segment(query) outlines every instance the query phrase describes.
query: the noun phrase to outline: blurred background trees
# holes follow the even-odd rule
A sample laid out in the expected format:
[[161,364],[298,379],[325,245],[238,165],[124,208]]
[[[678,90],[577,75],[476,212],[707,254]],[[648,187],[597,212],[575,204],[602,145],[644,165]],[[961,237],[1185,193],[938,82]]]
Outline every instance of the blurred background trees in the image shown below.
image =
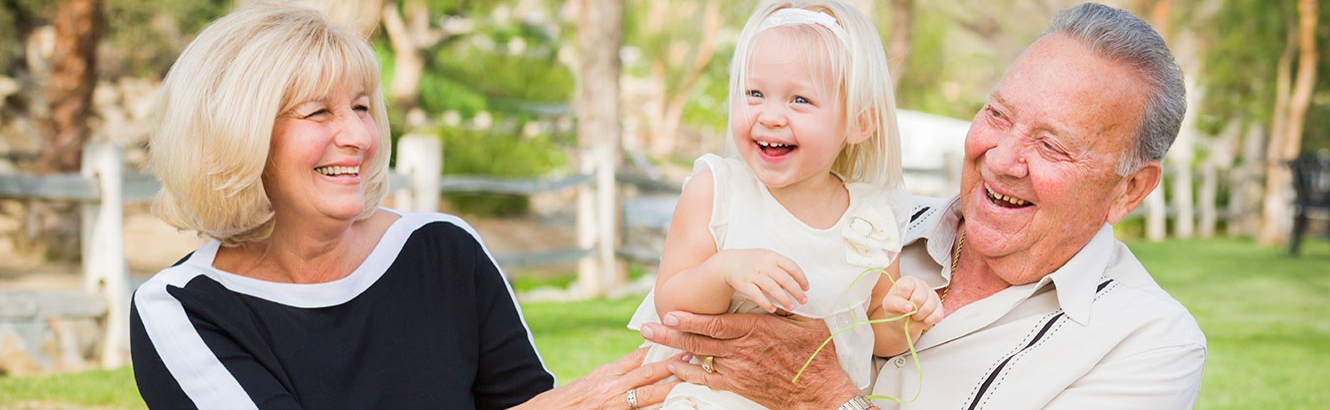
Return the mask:
[[[1160,193],[1169,199],[1173,235],[1210,235],[1219,230],[1276,241],[1287,237],[1290,187],[1284,162],[1301,152],[1330,148],[1330,63],[1316,53],[1330,43],[1330,11],[1315,0],[1111,0],[1104,3],[1131,11],[1160,29],[1187,72],[1191,106],[1183,134],[1167,160],[1168,180]],[[389,98],[394,138],[409,131],[433,134],[444,141],[444,173],[514,177],[556,177],[582,173],[577,155],[585,119],[574,110],[582,80],[578,40],[579,8],[597,3],[539,0],[311,0],[368,37],[378,53]],[[155,88],[177,54],[202,27],[236,5],[230,0],[0,0],[0,172],[70,172],[77,169],[78,148],[87,141],[117,141],[129,147],[128,161],[141,167],[150,105]],[[621,171],[678,181],[698,154],[720,150],[725,133],[728,68],[738,31],[758,2],[729,0],[619,0],[622,5],[617,146]],[[1068,0],[1004,0],[985,2],[926,0],[855,0],[877,23],[892,66],[899,107],[968,120],[974,115],[1011,61],[1043,31],[1053,13],[1076,2]],[[30,210],[40,204],[3,201],[0,228],[13,244],[60,257],[78,235],[60,227],[60,210]],[[497,214],[525,212],[528,199],[456,195],[449,200],[458,211]],[[54,232],[66,239],[37,238]]]

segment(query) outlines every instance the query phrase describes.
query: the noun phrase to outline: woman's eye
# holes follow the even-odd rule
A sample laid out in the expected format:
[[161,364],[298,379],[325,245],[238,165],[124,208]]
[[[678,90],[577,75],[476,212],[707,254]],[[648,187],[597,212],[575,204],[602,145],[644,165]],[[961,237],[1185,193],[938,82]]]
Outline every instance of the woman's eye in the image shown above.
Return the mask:
[[793,102],[799,104],[807,104],[811,102],[807,99],[803,97],[796,96],[795,98],[794,96]]
[[368,112],[370,108],[366,105],[362,105],[358,104],[358,105],[353,106],[353,110],[361,112]]
[[313,117],[325,115],[330,113],[329,109],[323,108],[325,109],[320,109],[309,114],[304,117],[305,118],[313,118]]

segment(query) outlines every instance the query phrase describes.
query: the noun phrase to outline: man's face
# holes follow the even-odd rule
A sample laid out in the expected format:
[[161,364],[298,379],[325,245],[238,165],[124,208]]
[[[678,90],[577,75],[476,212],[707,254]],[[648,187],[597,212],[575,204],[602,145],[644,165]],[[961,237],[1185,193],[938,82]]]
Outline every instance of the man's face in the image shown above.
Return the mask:
[[960,198],[968,237],[965,246],[977,252],[1000,278],[1011,284],[1031,283],[1061,266],[1086,244],[1105,222],[1114,222],[1140,202],[1132,194],[1144,180],[1116,175],[1115,168],[1124,154],[1134,146],[1132,142],[1147,97],[1148,87],[1129,66],[1100,58],[1079,42],[1057,33],[1038,40],[1018,58],[972,123],[966,139]]

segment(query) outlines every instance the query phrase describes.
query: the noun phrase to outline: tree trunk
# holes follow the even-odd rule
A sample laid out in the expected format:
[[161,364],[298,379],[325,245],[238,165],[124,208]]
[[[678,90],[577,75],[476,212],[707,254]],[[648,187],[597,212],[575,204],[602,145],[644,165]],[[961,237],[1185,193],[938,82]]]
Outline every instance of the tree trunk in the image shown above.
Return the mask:
[[37,166],[42,173],[78,172],[83,147],[89,136],[88,118],[91,113],[91,100],[95,82],[95,49],[102,32],[101,5],[99,0],[61,0],[56,2],[54,51],[50,61],[51,71],[46,89],[50,112],[49,132]]
[[897,89],[901,79],[908,65],[909,49],[913,35],[913,0],[891,0],[891,36],[889,40],[887,52],[890,73],[892,79],[893,89]]
[[621,131],[619,108],[620,47],[622,43],[622,0],[581,0],[578,12],[578,66],[580,93],[576,101],[581,172],[594,174],[594,188],[584,186],[579,189],[577,210],[579,246],[594,250],[594,256],[579,261],[579,283],[584,296],[602,295],[622,280],[614,252],[617,215],[614,174],[619,156],[618,143]]
[[[79,173],[83,148],[90,134],[89,120],[92,110],[92,96],[96,80],[96,47],[103,32],[102,7],[100,0],[60,0],[55,3],[53,52],[47,64],[51,68],[44,88],[49,117],[40,127],[45,135],[43,147],[35,166],[37,173]],[[48,258],[58,260],[75,260],[80,254],[79,227],[80,216],[76,204],[45,201],[28,201],[28,208],[17,243],[21,250],[43,254]]]
[[[1287,118],[1283,136],[1272,135],[1268,152],[1266,192],[1264,200],[1265,220],[1259,240],[1261,244],[1271,244],[1286,240],[1290,232],[1291,208],[1287,199],[1291,197],[1292,174],[1286,163],[1297,157],[1301,145],[1305,116],[1309,106],[1316,78],[1317,53],[1315,45],[1318,6],[1316,0],[1300,0],[1298,4],[1298,26],[1296,36],[1290,36],[1290,42],[1296,42],[1298,55],[1297,75],[1287,105]],[[1287,84],[1288,70],[1282,70],[1280,74],[1281,88]],[[1280,65],[1285,66],[1285,62],[1281,55]]]
[[[397,2],[386,2],[382,10],[382,18],[384,27],[394,54],[394,72],[389,94],[395,106],[406,111],[415,107],[418,101],[419,85],[424,69],[424,60],[421,54],[424,45],[417,44],[401,15],[398,11]],[[418,1],[406,0],[403,6],[407,14],[429,12]]]

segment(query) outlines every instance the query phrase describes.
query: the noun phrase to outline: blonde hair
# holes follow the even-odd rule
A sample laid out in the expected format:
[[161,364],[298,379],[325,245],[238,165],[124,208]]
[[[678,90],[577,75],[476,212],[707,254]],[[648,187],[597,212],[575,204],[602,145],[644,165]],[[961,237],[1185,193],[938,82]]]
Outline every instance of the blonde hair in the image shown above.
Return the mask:
[[261,181],[276,117],[298,104],[325,97],[338,81],[358,81],[371,99],[370,112],[379,130],[380,147],[368,166],[365,207],[358,220],[371,215],[387,191],[386,171],[389,153],[389,129],[376,56],[365,40],[327,21],[318,11],[289,5],[259,4],[242,7],[210,24],[186,48],[165,77],[155,108],[155,127],[149,142],[149,166],[162,184],[151,212],[175,228],[193,230],[229,245],[268,238],[273,228],[274,211]]
[[[850,180],[882,186],[900,186],[902,178],[899,135],[895,113],[894,96],[883,45],[876,29],[866,15],[853,6],[838,0],[779,0],[767,3],[751,16],[741,32],[731,65],[730,95],[731,121],[736,121],[732,111],[739,106],[734,99],[744,96],[747,88],[746,72],[753,52],[753,45],[763,22],[773,13],[781,9],[796,8],[829,14],[846,33],[844,43],[829,29],[818,24],[792,25],[798,44],[791,44],[790,49],[821,50],[826,58],[818,64],[810,64],[815,69],[828,70],[837,87],[835,96],[845,101],[847,132],[853,134],[870,127],[874,130],[869,138],[859,143],[846,145],[833,164],[832,170]],[[731,127],[727,134],[726,150],[733,155],[736,150]],[[816,54],[810,52],[807,57],[811,63],[816,60]]]

